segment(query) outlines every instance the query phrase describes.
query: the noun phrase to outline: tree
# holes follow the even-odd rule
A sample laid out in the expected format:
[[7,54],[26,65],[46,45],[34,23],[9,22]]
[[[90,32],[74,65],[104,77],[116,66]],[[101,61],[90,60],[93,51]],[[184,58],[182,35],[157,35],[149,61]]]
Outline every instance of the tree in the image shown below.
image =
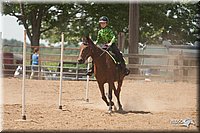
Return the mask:
[[[138,49],[139,33],[139,7],[138,3],[130,3],[129,8],[129,54],[138,54]],[[139,62],[138,58],[129,58],[129,63],[132,64],[138,64]],[[138,68],[132,68],[134,69],[130,69],[131,73],[138,74]]]
[[38,4],[30,3],[3,3],[3,14],[13,16],[14,16],[19,20],[17,20],[19,24],[25,26],[23,27],[27,30],[27,34],[32,46],[39,46],[39,41],[41,37],[41,35],[50,30],[56,27],[60,27],[65,26],[70,19],[72,17],[75,15],[77,10],[74,4],[50,4],[42,3]]
[[200,36],[199,38],[200,32],[200,13],[199,15],[200,11],[200,0],[196,5],[196,11],[195,9],[196,13],[196,14],[194,22],[195,23],[194,32],[193,32],[196,37],[196,41],[199,46],[200,46]]
[[[75,15],[74,16],[69,23],[65,23],[66,25],[67,26],[55,27],[55,28],[50,31],[52,32],[45,33],[44,38],[48,38],[54,32],[59,32],[60,30],[64,30],[66,37],[67,35],[67,40],[75,43],[76,41],[80,39],[81,35],[85,34],[86,33],[90,33],[90,34],[94,40],[96,39],[97,31],[99,27],[98,21],[101,16],[105,16],[106,15],[110,20],[109,26],[113,26],[112,27],[116,34],[120,31],[127,32],[128,18],[128,3],[126,4],[113,4],[93,3],[79,3],[77,4],[76,5],[76,9],[79,9],[79,12]],[[57,42],[60,35],[61,34],[55,34],[51,41],[53,42]]]
[[[193,3],[189,3],[185,4],[177,3],[169,4],[171,3],[161,4],[151,4],[145,3],[147,4],[140,4],[140,17],[139,23],[140,21],[139,28],[139,41],[143,43],[152,44],[160,44],[161,37],[164,40],[169,39],[175,44],[182,44],[189,41],[193,42],[196,39],[192,31],[195,29],[194,25],[195,10],[195,6]],[[110,3],[96,3],[79,3],[76,8],[79,8],[79,11],[74,17],[68,24],[68,26],[65,26],[65,33],[68,37],[67,41],[68,40],[73,40],[75,43],[80,36],[86,32],[91,34],[93,39],[95,40],[97,35],[98,25],[98,20],[101,16],[106,15],[110,20],[110,24],[117,35],[120,32],[125,32],[127,35],[127,40],[128,38],[128,3],[118,3],[114,4]],[[61,30],[58,26],[57,31]],[[58,39],[60,37],[56,36],[58,37],[53,37]],[[52,34],[50,32],[46,34]],[[54,30],[51,31],[54,32]]]
[[[61,32],[65,32],[65,39],[70,43],[77,43],[82,35],[86,32],[91,34],[94,41],[96,38],[98,28],[98,20],[100,16],[106,15],[110,20],[110,24],[117,35],[120,32],[124,32],[128,35],[128,11],[129,7],[128,3],[97,3],[93,2],[83,3],[46,3],[42,2],[37,4],[38,3],[10,3],[6,2],[8,3],[3,3],[3,12],[5,15],[9,15],[17,17],[19,24],[24,25],[31,43],[31,45],[39,45],[39,39],[46,39],[52,42],[56,42],[60,41],[60,36]],[[194,18],[196,14],[196,6],[192,3],[183,4],[179,3],[168,4],[144,4],[140,4],[139,37],[139,41],[143,43],[146,42],[149,44],[159,44],[159,38],[168,39],[177,44],[182,44],[185,42],[189,41],[193,42],[195,39],[193,32],[195,28]]]

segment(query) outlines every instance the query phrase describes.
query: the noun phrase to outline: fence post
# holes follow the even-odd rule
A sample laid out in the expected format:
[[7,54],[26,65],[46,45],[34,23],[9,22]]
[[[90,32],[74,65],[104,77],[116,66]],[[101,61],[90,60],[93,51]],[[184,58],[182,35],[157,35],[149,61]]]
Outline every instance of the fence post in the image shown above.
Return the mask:
[[[184,67],[186,66],[190,66],[188,65],[190,64],[188,59],[184,59],[184,56],[183,58],[183,81],[187,81],[185,82],[189,81],[188,76],[189,76],[188,72],[189,72],[188,68]],[[182,56],[183,56],[183,55],[182,54]]]
[[118,37],[118,47],[120,51],[124,52],[125,38],[125,33],[121,32],[119,32]]
[[[2,32],[0,32],[0,44],[2,44]],[[1,49],[2,47],[2,45],[0,45]]]
[[[42,78],[42,71],[41,73],[42,68],[42,64],[41,61],[42,63],[41,59],[41,57],[42,59],[41,54],[39,54],[39,59],[38,72],[38,79],[41,80]],[[39,51],[42,51],[41,50],[41,48],[38,46]],[[38,52],[40,53],[42,52],[40,52]]]
[[77,61],[76,66],[76,80],[80,79],[79,78],[78,76],[79,74],[79,63]]
[[178,64],[179,68],[179,78],[180,76],[179,81],[183,81],[184,80],[183,77],[184,79],[183,72],[183,50],[181,50],[179,54],[179,60]]

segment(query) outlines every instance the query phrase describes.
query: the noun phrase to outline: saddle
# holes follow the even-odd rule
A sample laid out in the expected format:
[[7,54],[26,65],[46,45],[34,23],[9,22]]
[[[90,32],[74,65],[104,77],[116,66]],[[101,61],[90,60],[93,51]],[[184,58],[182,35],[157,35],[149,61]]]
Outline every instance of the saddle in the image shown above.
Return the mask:
[[106,54],[107,52],[108,54],[117,66],[121,64],[121,63],[115,54],[110,50],[109,51],[109,46],[105,44],[105,45],[102,46],[102,49],[105,50]]
[[[125,60],[122,55],[122,57],[117,57],[116,54],[114,54],[108,45],[103,45],[102,49],[104,49],[106,53],[107,51],[108,54],[114,62],[116,65],[116,69],[119,70],[124,71],[122,72],[126,75],[129,75],[130,71],[130,70],[127,69],[125,64]],[[123,59],[120,59],[121,58]]]
[[118,61],[118,60],[116,55],[113,53],[111,52],[113,51],[106,51],[108,54],[112,59],[116,65],[122,64]]

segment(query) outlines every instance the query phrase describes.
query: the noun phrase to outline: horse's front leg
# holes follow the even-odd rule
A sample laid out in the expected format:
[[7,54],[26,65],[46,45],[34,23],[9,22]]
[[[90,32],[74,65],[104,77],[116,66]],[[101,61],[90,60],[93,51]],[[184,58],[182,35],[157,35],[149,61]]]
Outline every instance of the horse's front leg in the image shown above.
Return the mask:
[[104,85],[103,83],[98,82],[99,87],[101,94],[102,98],[105,102],[107,105],[108,106],[109,106],[109,102],[107,100],[106,95],[105,97]]
[[109,90],[108,94],[109,102],[109,113],[113,112],[112,111],[112,107],[114,104],[112,101],[112,91],[114,88],[115,87],[113,82],[111,83],[109,83]]

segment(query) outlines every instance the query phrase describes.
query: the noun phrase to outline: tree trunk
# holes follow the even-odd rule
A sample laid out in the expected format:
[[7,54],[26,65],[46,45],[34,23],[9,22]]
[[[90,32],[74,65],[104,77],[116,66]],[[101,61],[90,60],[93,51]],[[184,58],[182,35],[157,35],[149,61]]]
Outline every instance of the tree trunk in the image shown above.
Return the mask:
[[33,33],[33,35],[31,37],[31,46],[39,46],[39,45],[40,41],[39,43],[40,37],[40,33]]
[[42,9],[43,10],[40,6],[38,9],[39,10],[33,10],[32,12],[32,16],[31,14],[32,18],[31,20],[32,31],[31,46],[39,46],[40,34],[41,23],[42,19],[42,14],[43,16],[42,11],[43,13]]
[[[129,3],[129,54],[138,54],[138,49],[139,33],[139,7],[138,3]],[[137,64],[139,63],[139,59],[137,58],[129,58],[129,64]],[[129,70],[132,72],[130,73],[137,74],[139,73],[138,68],[133,68]]]
[[[31,18],[32,17],[30,24],[31,22],[32,33],[30,37],[29,38],[31,43],[32,49],[31,47],[31,52],[32,54],[33,52],[34,48],[39,46],[40,44],[40,37],[41,33],[40,31],[41,27],[41,23],[43,14],[42,11],[43,13],[43,8],[41,8],[41,6],[37,9],[39,10],[33,10],[31,14]],[[31,59],[30,64],[32,64],[32,55],[31,53]],[[29,31],[30,33],[30,30]]]
[[[42,33],[40,32],[42,19],[43,15],[44,7],[42,6],[38,6],[38,8],[34,8],[30,13],[29,15],[31,15],[30,20],[28,21],[27,17],[25,13],[26,9],[24,5],[25,4],[20,3],[21,14],[23,15],[19,16],[18,15],[18,19],[22,21],[25,29],[27,30],[27,35],[31,43],[31,46],[39,46],[40,34]],[[31,27],[28,26],[31,25]]]

